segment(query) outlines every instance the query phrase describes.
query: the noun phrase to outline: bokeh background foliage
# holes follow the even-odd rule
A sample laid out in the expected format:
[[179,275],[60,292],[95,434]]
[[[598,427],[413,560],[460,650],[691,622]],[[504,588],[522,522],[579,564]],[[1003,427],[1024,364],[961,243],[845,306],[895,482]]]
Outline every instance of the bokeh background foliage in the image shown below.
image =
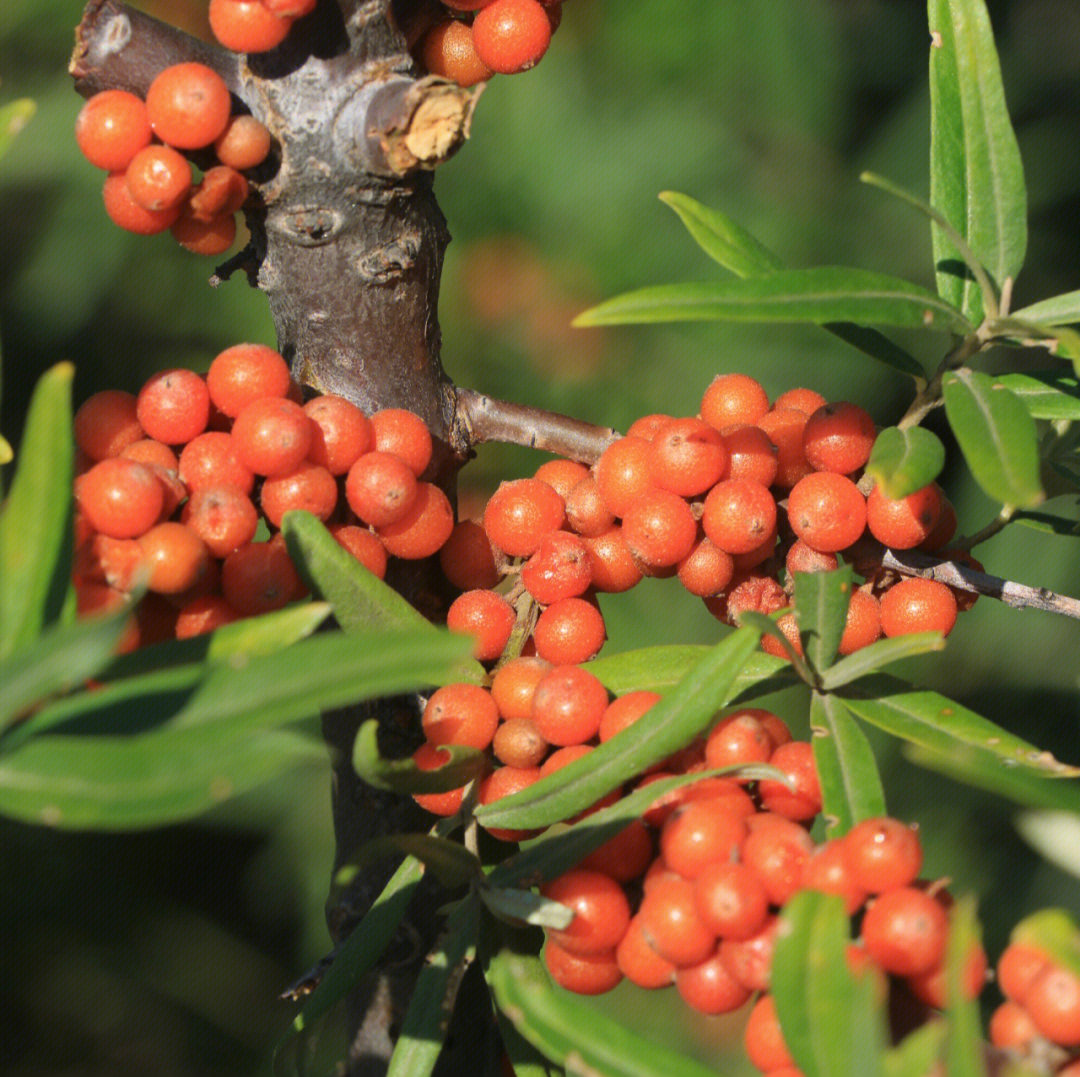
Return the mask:
[[[552,52],[533,73],[491,83],[479,107],[470,144],[438,174],[437,189],[452,232],[442,303],[445,366],[458,383],[620,427],[646,411],[691,412],[713,372],[752,371],[774,394],[796,383],[867,406],[881,424],[896,420],[905,403],[906,381],[813,328],[691,325],[572,331],[572,315],[601,298],[647,284],[704,278],[715,271],[655,195],[666,188],[685,192],[734,216],[792,265],[844,262],[932,284],[929,231],[906,207],[856,182],[865,168],[926,194],[928,103],[925,7],[893,0],[721,0],[688,6],[661,0],[571,0]],[[6,934],[1,950],[0,1069],[13,1074],[250,1074],[266,1072],[270,1049],[292,1012],[275,994],[327,948],[322,912],[332,854],[326,766],[310,763],[272,786],[229,803],[196,824],[129,835],[70,835],[0,821],[0,899]],[[65,72],[80,0],[5,0],[0,6],[0,103],[32,96],[39,111],[0,165],[0,341],[4,358],[1,430],[15,445],[33,379],[62,357],[76,361],[76,400],[104,386],[135,389],[152,370],[180,364],[203,370],[218,350],[240,339],[274,342],[264,302],[238,280],[212,292],[205,284],[212,267],[161,237],[143,241],[114,230],[100,208],[100,176],[78,156],[69,132],[79,105]],[[989,3],[1030,191],[1031,241],[1016,306],[1076,287],[1080,229],[1080,174],[1071,164],[1080,126],[1080,8],[1071,0],[1001,0]],[[946,651],[908,671],[1073,763],[1080,758],[1077,654],[1080,626],[1046,614],[1014,612],[985,599],[961,622]],[[1010,807],[917,770],[879,741],[891,813],[922,822],[930,873],[951,875],[958,890],[976,890],[992,952],[1021,911],[1052,902],[1080,912],[1076,880],[1041,861],[1016,835]],[[991,572],[1080,595],[1080,573],[1069,540],[1012,527],[979,551]],[[605,604],[614,650],[652,643],[654,587],[642,586]],[[739,1021],[700,1022],[674,1006],[665,1028],[702,1058],[741,1073],[724,1049]],[[467,511],[506,474],[526,472],[540,461],[522,451],[491,448],[465,472],[462,502]],[[707,642],[717,626],[695,603],[664,592],[668,642]],[[970,531],[986,522],[994,510],[957,466],[944,481]],[[205,32],[204,0],[157,0],[139,5],[195,32]],[[805,729],[804,698],[790,693],[775,708]],[[634,994],[620,989],[602,1003],[626,1014]]]

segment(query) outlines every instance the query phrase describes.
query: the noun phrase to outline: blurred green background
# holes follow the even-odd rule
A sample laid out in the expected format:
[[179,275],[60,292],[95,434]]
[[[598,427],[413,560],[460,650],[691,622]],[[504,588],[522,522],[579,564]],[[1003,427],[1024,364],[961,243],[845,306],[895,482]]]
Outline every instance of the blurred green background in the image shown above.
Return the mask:
[[[856,179],[868,167],[926,194],[928,112],[925,7],[905,0],[723,0],[689,5],[662,0],[570,0],[552,50],[534,72],[491,82],[478,108],[471,142],[438,176],[437,189],[452,232],[442,302],[445,366],[458,383],[624,428],[637,415],[659,410],[690,415],[714,372],[751,371],[774,394],[799,383],[865,405],[883,425],[899,417],[910,389],[904,380],[813,328],[672,326],[577,332],[567,325],[575,313],[601,298],[644,284],[701,278],[715,271],[655,195],[672,188],[728,211],[794,265],[846,262],[931,283],[929,239],[921,218]],[[188,826],[133,835],[71,835],[0,822],[0,904],[5,926],[0,958],[0,1070],[15,1075],[267,1073],[270,1046],[291,1017],[276,993],[328,948],[322,912],[332,854],[326,768],[311,768]],[[65,72],[79,0],[4,0],[0,7],[0,102],[30,95],[40,110],[0,166],[0,342],[4,354],[2,430],[14,442],[33,379],[61,357],[76,361],[78,399],[104,386],[136,389],[152,370],[179,364],[204,369],[218,350],[239,340],[274,341],[264,301],[237,279],[214,291],[205,285],[213,266],[162,238],[127,237],[109,224],[100,205],[100,175],[77,154],[70,130],[80,103]],[[1028,180],[1032,218],[1028,265],[1017,286],[1017,305],[1079,286],[1080,182],[1074,154],[1080,127],[1080,9],[1074,0],[1003,0],[990,4]],[[1070,761],[1080,760],[1077,660],[1080,625],[1048,614],[1015,612],[984,598],[960,623],[945,654],[910,671]],[[915,769],[887,742],[877,739],[886,768],[890,810],[922,824],[930,874],[951,876],[958,891],[977,891],[992,952],[1021,912],[1049,902],[1080,910],[1075,880],[1042,862],[1016,837],[1011,807]],[[708,641],[717,627],[698,604],[653,582],[605,603],[613,651],[655,642],[655,603],[662,601],[670,641]],[[990,572],[1080,595],[1080,568],[1071,541],[1014,528],[979,549]],[[528,472],[541,461],[523,451],[491,448],[466,472],[463,505],[474,505],[501,477]],[[664,1023],[671,1036],[718,1065],[738,1021],[692,1021],[676,1005]],[[986,524],[995,510],[956,466],[944,478],[968,531]],[[162,0],[141,5],[197,32],[205,26],[205,0]],[[802,730],[804,701],[792,693],[776,706]],[[606,1003],[626,1012],[641,1001],[622,989]]]

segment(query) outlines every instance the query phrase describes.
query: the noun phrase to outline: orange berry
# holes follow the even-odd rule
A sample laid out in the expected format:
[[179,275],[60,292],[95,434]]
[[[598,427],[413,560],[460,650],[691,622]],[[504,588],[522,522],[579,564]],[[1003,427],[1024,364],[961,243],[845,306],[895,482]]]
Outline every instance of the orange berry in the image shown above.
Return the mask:
[[797,482],[790,492],[788,500],[788,520],[795,535],[813,549],[828,553],[837,552],[852,545],[861,537],[866,525],[866,502],[855,483],[841,474],[821,470],[805,476]]
[[191,528],[180,523],[163,522],[144,533],[138,540],[149,575],[147,586],[149,590],[162,594],[177,594],[187,591],[196,585],[207,571],[210,555],[205,543]]
[[954,627],[957,615],[957,602],[950,588],[943,583],[919,577],[909,577],[890,587],[879,599],[882,632],[887,637],[926,631],[939,631],[947,635]]
[[118,390],[105,390],[92,395],[79,407],[74,416],[73,429],[76,445],[94,461],[121,455],[126,448],[144,438],[144,432],[137,418],[136,399],[132,394]]
[[389,553],[394,556],[405,559],[419,559],[431,556],[438,552],[450,536],[454,528],[453,511],[447,496],[441,489],[427,482],[420,482],[417,487],[416,496],[406,513],[399,519],[378,529],[378,535]]
[[577,664],[588,660],[600,650],[606,635],[606,630],[602,616],[595,606],[580,598],[566,598],[553,603],[539,617],[533,631],[537,655],[557,665]]
[[151,83],[146,96],[146,108],[153,131],[165,144],[182,149],[197,149],[211,144],[225,129],[231,110],[231,100],[228,88],[220,75],[205,65],[193,61],[170,66],[159,73]]
[[705,391],[701,403],[700,413],[703,420],[719,431],[738,424],[755,424],[769,409],[768,397],[763,387],[753,378],[744,374],[732,373],[717,376]]
[[396,455],[404,461],[418,478],[423,474],[431,459],[433,448],[431,436],[423,420],[411,412],[401,409],[384,409],[373,414],[370,419],[373,437],[373,447],[376,451]]
[[745,554],[757,549],[775,530],[777,519],[776,502],[768,488],[752,480],[742,479],[729,479],[718,483],[711,489],[705,499],[702,518],[702,525],[709,540],[718,548],[730,554]]
[[191,165],[178,151],[168,146],[150,145],[137,152],[125,171],[125,180],[133,200],[147,210],[156,211],[168,210],[181,204],[191,188],[192,178]]
[[206,428],[209,417],[210,399],[206,384],[202,377],[187,369],[175,369],[161,372],[148,379],[138,394],[136,409],[139,422],[148,436],[169,445],[186,444],[202,433]]
[[125,172],[111,172],[103,184],[103,200],[107,216],[120,228],[138,235],[152,235],[169,229],[178,218],[182,208],[181,204],[162,210],[149,210],[138,204],[132,197],[128,188]]
[[481,661],[492,661],[502,654],[513,630],[516,619],[514,608],[500,595],[491,590],[473,590],[462,593],[450,606],[447,612],[446,625],[452,631],[472,636],[474,640],[473,656]]
[[551,34],[551,23],[543,7],[535,0],[492,0],[477,15],[472,25],[474,46],[479,60],[491,71],[504,74],[514,74],[530,69],[541,59],[550,44]]
[[85,102],[76,119],[75,136],[78,147],[90,163],[109,172],[124,171],[137,152],[151,143],[152,132],[145,104],[139,97],[126,91],[113,89],[96,93]]
[[478,56],[474,43],[472,27],[467,23],[453,19],[445,19],[432,26],[424,36],[420,45],[421,61],[429,73],[448,79],[463,87],[468,87],[492,77],[493,72]]
[[227,48],[235,52],[260,53],[277,47],[287,36],[293,20],[275,13],[261,0],[210,0],[208,15],[211,28],[216,39]]
[[939,487],[933,483],[899,499],[888,498],[876,484],[867,498],[867,526],[874,538],[885,545],[897,549],[909,549],[918,546],[929,536],[937,522],[942,510],[942,496]]
[[848,475],[863,467],[868,460],[876,435],[876,427],[870,414],[857,405],[847,402],[838,402],[824,405],[811,414],[804,431],[804,452],[809,463],[816,470]]
[[268,155],[271,144],[271,136],[269,131],[260,121],[249,115],[237,115],[231,117],[224,130],[215,141],[214,146],[217,157],[222,164],[238,170],[250,169],[262,163]]

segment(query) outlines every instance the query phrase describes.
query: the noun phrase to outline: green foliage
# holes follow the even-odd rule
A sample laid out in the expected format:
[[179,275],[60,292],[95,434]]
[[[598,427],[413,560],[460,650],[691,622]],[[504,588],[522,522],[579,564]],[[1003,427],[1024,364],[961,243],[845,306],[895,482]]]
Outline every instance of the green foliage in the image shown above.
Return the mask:
[[887,497],[895,499],[904,497],[927,485],[939,476],[945,462],[945,450],[940,440],[934,433],[919,426],[903,428],[894,426],[885,428],[878,433],[865,470],[881,488]]

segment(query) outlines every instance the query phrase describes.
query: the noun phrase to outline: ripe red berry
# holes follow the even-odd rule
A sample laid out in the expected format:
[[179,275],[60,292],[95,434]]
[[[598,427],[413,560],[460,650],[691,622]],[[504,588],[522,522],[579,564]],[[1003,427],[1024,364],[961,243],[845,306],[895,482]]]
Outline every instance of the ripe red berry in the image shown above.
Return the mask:
[[149,573],[147,584],[149,590],[162,594],[178,594],[189,590],[197,584],[208,569],[210,554],[205,544],[193,529],[180,523],[164,522],[153,527],[138,539],[145,565]]
[[164,504],[164,490],[152,469],[134,461],[118,458],[110,458],[100,462],[79,477],[76,483],[77,503],[95,531],[117,539],[136,538],[154,526],[161,514]]
[[764,885],[757,872],[745,863],[720,860],[707,865],[695,878],[695,894],[699,913],[706,924],[718,937],[737,940],[752,937],[765,925],[769,909],[769,898]]
[[642,580],[642,570],[635,560],[625,540],[621,527],[613,527],[599,535],[583,539],[589,554],[592,571],[592,585],[597,592],[619,593],[630,589]]
[[178,464],[179,476],[190,492],[209,487],[232,486],[249,495],[253,490],[255,479],[254,473],[239,460],[234,439],[228,434],[218,431],[208,431],[187,442],[180,454]]
[[334,539],[366,568],[380,579],[385,578],[388,558],[387,551],[377,536],[367,529],[352,525],[334,525],[329,529]]
[[237,52],[259,53],[275,48],[285,39],[292,25],[292,19],[275,13],[261,0],[210,0],[208,15],[211,28],[217,40],[228,49]]
[[662,698],[659,694],[649,691],[632,691],[613,701],[607,706],[602,716],[598,731],[600,741],[603,743],[634,723]]
[[729,464],[725,477],[731,479],[745,479],[755,481],[766,487],[771,486],[776,479],[778,467],[777,449],[763,429],[753,425],[741,425],[724,429],[723,435],[724,443],[729,455]]
[[210,399],[205,381],[191,370],[176,369],[162,372],[149,378],[138,394],[136,410],[140,424],[148,436],[169,445],[186,444],[205,430],[209,417]]
[[476,50],[471,26],[459,20],[447,19],[438,22],[426,32],[420,46],[420,57],[423,65],[429,73],[448,79],[463,87],[467,87],[491,78],[493,72],[480,58]]
[[171,235],[182,247],[194,253],[206,256],[215,256],[229,249],[235,240],[236,232],[236,222],[233,214],[226,214],[206,220],[194,215],[189,204],[184,206],[180,215],[170,227]]
[[882,633],[888,637],[923,631],[939,631],[947,635],[954,627],[957,615],[957,605],[955,595],[947,585],[936,581],[919,577],[909,577],[893,585],[882,595],[879,603]]
[[741,1008],[750,997],[752,992],[734,978],[720,957],[718,950],[714,950],[706,959],[693,965],[679,968],[675,975],[676,988],[683,1001],[694,1010],[711,1015],[729,1013]]
[[654,989],[671,985],[676,975],[676,967],[654,951],[646,939],[639,919],[635,916],[617,946],[615,954],[618,967],[629,981],[642,988]]
[[664,823],[660,838],[660,849],[665,865],[686,879],[694,879],[713,863],[731,861],[737,857],[738,851],[748,832],[743,815],[729,809],[724,798],[694,800],[678,808]]
[[564,502],[557,492],[542,480],[527,478],[502,483],[489,500],[484,511],[483,523],[484,529],[492,543],[508,555],[514,557],[527,557],[534,553],[545,535],[560,528],[564,519]]
[[544,676],[552,667],[551,663],[536,657],[518,657],[499,667],[492,680],[491,691],[503,719],[509,720],[519,718],[531,719],[533,702],[537,686]]
[[112,172],[106,179],[103,186],[103,201],[107,216],[120,228],[138,235],[152,235],[169,229],[176,221],[183,207],[179,204],[164,210],[149,210],[135,202],[130,193],[124,172]]
[[[414,795],[414,799],[419,806],[434,815],[444,817],[453,815],[460,809],[464,796],[465,786],[441,793],[421,794]],[[445,748],[425,742],[413,754],[412,759],[419,770],[429,771],[438,769],[450,761],[450,753]]]
[[718,431],[699,418],[672,419],[651,442],[650,470],[653,481],[662,488],[684,497],[690,497],[702,494],[720,480],[728,465],[728,452]]
[[748,1058],[759,1069],[770,1074],[785,1067],[793,1067],[795,1063],[784,1042],[773,996],[767,993],[760,997],[753,1007],[744,1030],[743,1042]]
[[575,664],[557,665],[545,673],[536,686],[531,709],[531,717],[539,732],[550,745],[565,746],[582,744],[595,736],[608,703],[607,690],[595,676]]
[[621,886],[609,876],[591,870],[574,868],[539,888],[542,895],[571,909],[575,915],[567,929],[548,929],[548,937],[571,954],[590,956],[614,950],[630,924],[630,906]]
[[512,74],[528,70],[540,60],[549,46],[551,37],[551,24],[543,7],[535,0],[493,0],[478,13],[473,23],[473,39],[477,55],[482,63],[496,73]]
[[758,789],[764,809],[784,816],[789,819],[800,821],[812,819],[822,808],[822,795],[811,746],[807,741],[791,741],[776,748],[769,760],[769,764],[776,767],[786,774],[791,786],[780,781],[768,779],[759,782]]
[[869,458],[876,435],[876,427],[870,414],[857,405],[847,402],[828,403],[812,413],[804,430],[804,452],[809,463],[816,470],[849,475],[863,467]]
[[580,598],[566,598],[553,603],[539,617],[533,631],[537,655],[557,665],[571,665],[589,660],[600,650],[606,635],[606,628],[599,610],[589,602]]
[[1011,942],[1003,951],[997,964],[997,984],[1006,998],[1022,1004],[1028,989],[1036,976],[1050,964],[1048,956],[1040,949],[1025,943]]
[[768,397],[760,383],[748,375],[733,373],[716,376],[702,397],[700,412],[703,420],[720,432],[730,427],[743,424],[755,424],[769,409]]
[[1080,1045],[1080,978],[1070,971],[1051,963],[1034,977],[1025,994],[1024,1007],[1041,1034],[1053,1042],[1062,1046],[1073,1047]]
[[809,413],[790,407],[784,407],[777,403],[774,408],[759,419],[756,425],[763,429],[777,449],[777,472],[774,485],[788,490],[813,469],[806,459],[803,444],[803,436]]
[[377,528],[396,522],[405,516],[417,495],[418,483],[414,473],[405,461],[390,453],[373,451],[361,455],[348,471],[345,487],[346,497],[353,512],[365,523]]
[[113,89],[99,92],[88,99],[78,114],[75,125],[75,136],[78,147],[91,164],[110,172],[124,171],[136,153],[151,142],[152,132],[145,104],[139,97],[126,91]]
[[565,501],[576,486],[590,476],[590,471],[585,465],[565,458],[558,458],[544,462],[536,471],[533,477],[549,484]]
[[73,429],[76,445],[93,460],[98,461],[121,454],[124,450],[145,436],[137,417],[136,399],[132,394],[118,390],[105,390],[92,395],[79,407],[74,416]]
[[440,567],[449,582],[459,590],[482,589],[491,589],[498,583],[499,575],[491,545],[482,527],[474,521],[464,520],[455,525],[450,536],[439,552]]
[[181,149],[195,149],[210,145],[225,130],[231,110],[231,100],[228,88],[220,75],[205,65],[193,61],[170,66],[159,73],[151,83],[146,95],[146,108],[153,132],[167,145]]
[[942,962],[948,930],[946,913],[938,901],[924,891],[911,887],[900,887],[881,894],[868,907],[862,921],[862,935],[867,952],[885,972],[909,976],[929,971]]
[[702,538],[678,565],[677,575],[680,581],[689,592],[700,597],[710,597],[718,594],[730,583],[735,571],[733,558],[729,553],[719,548],[709,538]]
[[260,497],[260,504],[267,520],[275,527],[280,528],[285,513],[294,510],[304,510],[324,521],[328,519],[336,506],[338,497],[337,482],[327,469],[306,461],[297,469],[289,474],[266,479],[263,484]]
[[602,994],[614,988],[622,980],[622,973],[614,958],[614,950],[594,955],[578,955],[570,953],[549,938],[543,952],[543,960],[553,980],[562,987],[577,994],[590,995]]
[[267,476],[280,476],[294,471],[306,458],[313,440],[313,423],[301,406],[288,399],[266,397],[255,400],[243,407],[235,419],[231,434],[239,460],[255,474]]
[[234,486],[207,486],[193,491],[183,509],[182,521],[200,537],[214,556],[223,559],[240,547],[252,541],[258,527],[258,513],[253,503],[243,490]]
[[238,171],[228,166],[220,165],[206,170],[198,185],[191,190],[185,213],[200,222],[209,224],[230,216],[242,207],[251,189],[248,180]]
[[404,461],[418,478],[424,473],[431,459],[433,448],[431,435],[422,419],[418,416],[403,409],[384,409],[373,414],[370,419],[372,431],[373,447],[376,451],[395,455]]
[[225,415],[234,418],[250,403],[264,397],[284,397],[289,393],[290,377],[288,365],[278,352],[264,345],[253,343],[241,343],[230,347],[219,353],[210,364],[206,377],[210,397],[215,407]]
[[416,496],[405,515],[399,519],[378,529],[378,535],[389,553],[399,558],[414,560],[428,557],[437,553],[451,535],[454,525],[453,510],[445,493],[432,483],[420,482],[417,488]]
[[147,210],[156,211],[168,210],[181,204],[191,188],[192,178],[191,165],[178,151],[168,146],[150,145],[135,154],[125,172],[125,180],[133,200]]
[[774,409],[791,409],[801,411],[808,417],[821,408],[826,406],[827,402],[823,396],[815,391],[804,387],[797,387],[786,391],[777,397],[773,405]]
[[226,558],[221,568],[221,588],[225,598],[242,616],[255,616],[281,608],[297,598],[303,593],[303,586],[279,535],[267,542],[252,542],[240,547]]
[[873,488],[867,498],[867,526],[872,535],[882,544],[898,549],[908,549],[916,547],[927,539],[937,522],[942,510],[942,496],[936,484],[931,484],[903,498],[895,499],[888,498],[877,485]]
[[[478,795],[478,803],[486,805],[527,788],[541,778],[540,767],[523,767],[504,766],[495,770],[481,782]],[[539,831],[492,827],[486,826],[481,820],[481,825],[493,837],[501,841],[516,842],[534,835]]]
[[592,580],[592,565],[587,548],[580,538],[565,531],[556,531],[543,536],[535,552],[521,568],[521,583],[540,604],[548,605],[561,599],[579,596],[587,590]]
[[654,486],[651,475],[651,443],[642,437],[625,437],[612,443],[603,451],[593,471],[602,500],[611,513],[618,517],[623,516]]
[[223,132],[219,135],[214,144],[216,155],[222,164],[238,170],[244,170],[258,166],[268,155],[271,144],[271,136],[269,131],[260,121],[249,115],[237,115],[231,117]]
[[637,915],[645,938],[655,951],[677,967],[697,965],[713,955],[716,936],[701,918],[697,908],[693,883],[674,874],[658,877],[646,891]]
[[829,553],[837,552],[854,544],[862,535],[866,525],[866,501],[856,485],[843,475],[828,471],[818,471],[801,478],[791,490],[788,500],[788,520],[797,537],[813,549]]
[[659,568],[676,565],[690,554],[698,537],[697,523],[687,502],[677,494],[660,488],[644,493],[624,515],[622,530],[624,539],[635,557],[649,566]]
[[705,499],[702,518],[702,525],[707,536],[714,545],[730,554],[745,554],[758,548],[774,531],[776,524],[776,502],[768,488],[752,480],[740,479],[729,479],[716,484],[709,492]]
[[453,601],[447,612],[446,625],[452,631],[470,635],[474,640],[473,656],[481,661],[492,661],[501,655],[513,630],[516,617],[514,609],[501,595],[489,590],[473,590],[465,592]]
[[909,885],[918,877],[922,864],[922,849],[917,830],[895,819],[883,817],[864,820],[856,824],[843,839],[844,854],[853,883],[868,893],[878,893]]
[[498,710],[489,692],[480,686],[466,683],[455,683],[438,689],[431,695],[424,709],[421,720],[424,734],[429,743],[461,745],[483,750],[490,745],[498,724]]

